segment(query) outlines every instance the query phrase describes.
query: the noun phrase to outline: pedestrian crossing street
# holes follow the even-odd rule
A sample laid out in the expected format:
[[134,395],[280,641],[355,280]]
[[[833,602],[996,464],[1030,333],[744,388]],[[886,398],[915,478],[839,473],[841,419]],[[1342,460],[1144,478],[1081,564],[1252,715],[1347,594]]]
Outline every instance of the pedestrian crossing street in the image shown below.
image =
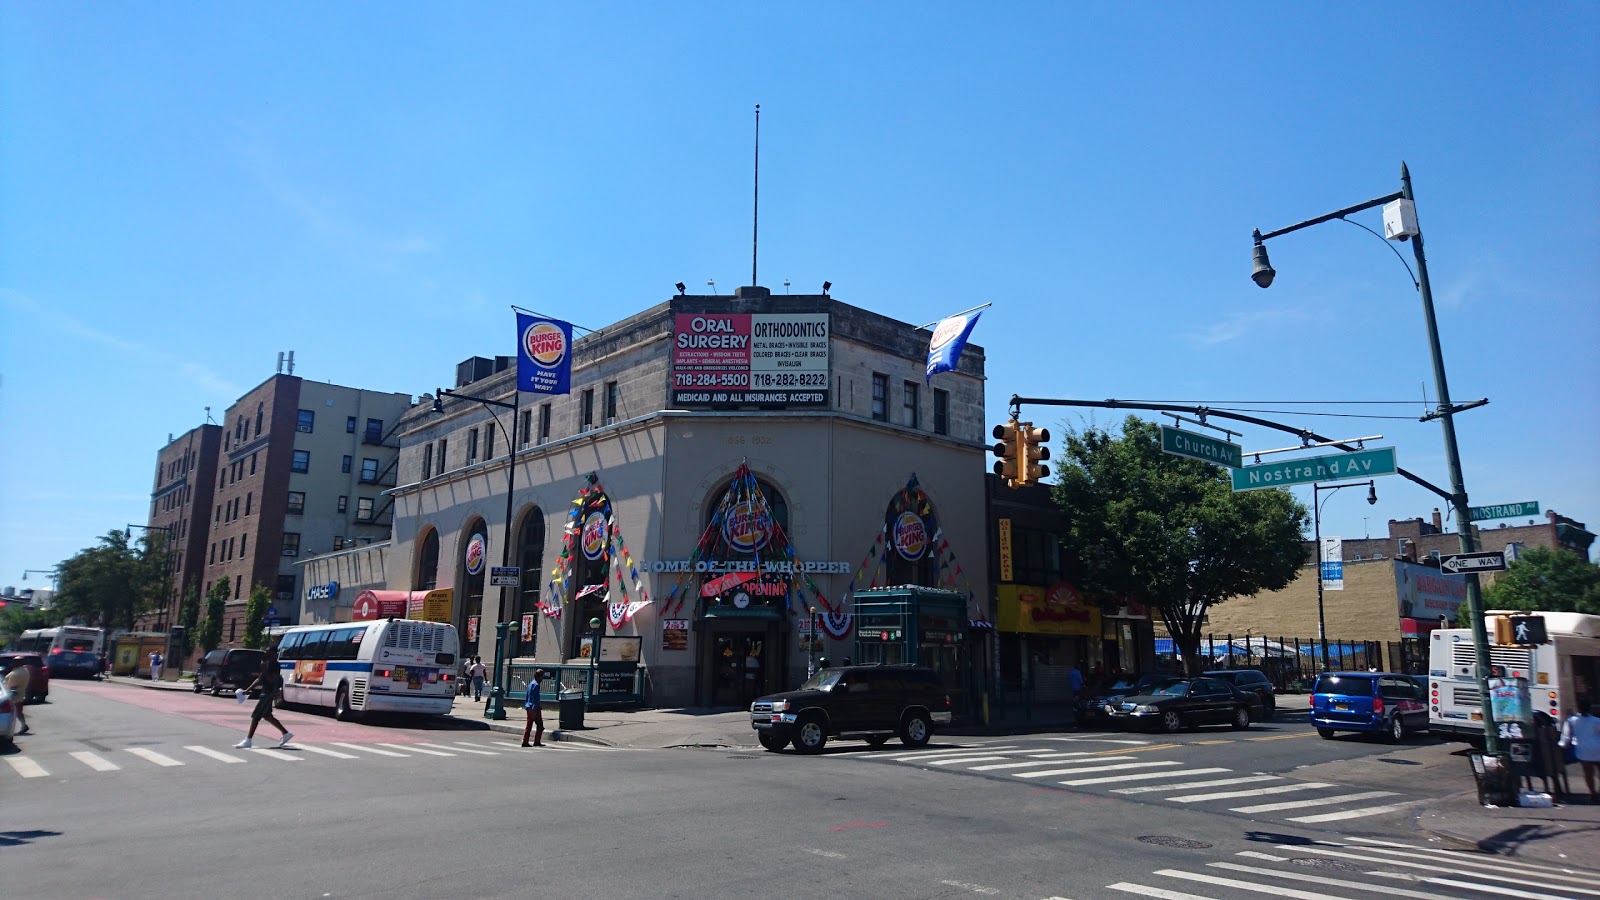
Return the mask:
[[1399,812],[1421,801],[1422,797],[1407,798],[1394,791],[1358,789],[1329,782],[1299,781],[1282,775],[1240,771],[1221,765],[1191,765],[1179,760],[1150,758],[1185,745],[1136,739],[1121,735],[1083,735],[1022,743],[975,744],[961,747],[856,755],[852,758],[1015,779],[1042,785],[1082,789],[1142,800],[1160,800],[1181,806],[1227,811],[1254,817],[1268,816],[1296,824],[1313,825],[1359,819]]
[[[1569,867],[1517,861],[1490,854],[1354,837],[1336,841],[1312,841],[1271,845],[1270,849],[1241,851],[1228,858],[1186,866],[1157,869],[1133,881],[1121,881],[1105,886],[1110,896],[1133,896],[1177,900],[1220,900],[1255,895],[1312,900],[1402,897],[1417,900],[1463,900],[1474,897],[1509,897],[1530,900],[1566,900],[1600,896],[1600,873]],[[1065,894],[1049,900],[1070,900]]]
[[470,741],[350,743],[338,742],[319,744],[293,742],[279,749],[274,741],[252,749],[220,748],[197,744],[158,749],[135,747],[112,751],[70,751],[61,756],[12,754],[0,758],[7,765],[0,768],[0,781],[6,775],[28,779],[65,776],[85,772],[113,772],[141,768],[167,769],[195,765],[234,765],[270,761],[292,763],[331,760],[363,760],[429,757],[481,757],[531,754],[558,756],[570,754],[624,752],[620,749],[572,742],[562,744],[548,743],[540,748],[523,748],[518,741],[482,739]]

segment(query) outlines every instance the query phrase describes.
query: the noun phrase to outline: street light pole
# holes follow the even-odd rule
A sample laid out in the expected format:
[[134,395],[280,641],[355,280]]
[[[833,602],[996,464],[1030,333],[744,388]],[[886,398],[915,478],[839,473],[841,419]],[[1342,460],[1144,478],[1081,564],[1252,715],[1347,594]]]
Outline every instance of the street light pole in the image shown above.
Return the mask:
[[[501,552],[502,567],[509,566],[511,555],[512,521],[514,510],[515,466],[517,449],[515,437],[521,390],[513,389],[513,403],[462,394],[441,387],[435,390],[434,411],[443,412],[442,397],[447,396],[476,401],[487,407],[510,409],[512,427],[510,431],[492,411],[490,415],[506,440],[508,451],[506,503]],[[493,720],[505,720],[502,652],[506,634],[507,594],[509,585],[500,584],[500,595],[495,627],[496,643],[490,698],[485,707],[484,717]]]
[[1320,493],[1325,491],[1331,494],[1342,488],[1365,485],[1369,487],[1368,501],[1370,505],[1376,503],[1375,480],[1369,480],[1365,482],[1354,482],[1325,486],[1319,483],[1313,483],[1314,533],[1314,541],[1316,546],[1318,635],[1318,639],[1321,649],[1322,671],[1327,672],[1330,668],[1330,658],[1326,630],[1324,606],[1324,584],[1323,559],[1320,530],[1320,506],[1323,501],[1319,500]]
[[[1425,256],[1421,229],[1416,219],[1413,190],[1408,168],[1402,161],[1400,190],[1366,202],[1264,234],[1254,231],[1254,263],[1252,278],[1262,289],[1270,286],[1276,275],[1268,260],[1264,244],[1269,239],[1368,209],[1402,201],[1399,212],[1410,219],[1396,236],[1411,241],[1417,266],[1416,285],[1421,297],[1438,400],[1438,408],[1427,417],[1441,420],[1451,487],[1449,500],[1454,510],[1461,553],[1471,553],[1475,548],[1468,497],[1464,484],[1453,417],[1455,413],[1476,404],[1454,405],[1450,399]],[[1478,684],[1486,751],[1491,754],[1499,754],[1498,732],[1488,700],[1490,654],[1483,613],[1479,580],[1476,572],[1465,575],[1467,600],[1473,634]]]

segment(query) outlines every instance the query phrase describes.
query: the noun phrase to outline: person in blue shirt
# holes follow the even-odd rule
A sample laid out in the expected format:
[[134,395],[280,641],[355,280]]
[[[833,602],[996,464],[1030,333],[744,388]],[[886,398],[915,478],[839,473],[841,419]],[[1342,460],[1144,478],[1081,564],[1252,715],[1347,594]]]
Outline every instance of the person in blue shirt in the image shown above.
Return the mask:
[[[528,683],[523,704],[526,717],[522,743],[523,747],[542,747],[542,735],[544,731],[540,697],[542,680],[546,676],[542,669],[535,669]],[[531,746],[529,742],[530,733],[534,734]],[[537,731],[533,732],[536,724]]]

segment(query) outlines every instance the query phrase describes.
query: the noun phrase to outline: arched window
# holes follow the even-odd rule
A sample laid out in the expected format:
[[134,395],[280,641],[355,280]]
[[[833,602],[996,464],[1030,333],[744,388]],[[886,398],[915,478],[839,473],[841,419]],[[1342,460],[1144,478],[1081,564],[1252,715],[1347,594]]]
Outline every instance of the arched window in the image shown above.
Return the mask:
[[531,640],[525,641],[519,649],[519,655],[530,656],[535,654],[539,622],[542,617],[537,608],[541,598],[541,583],[543,571],[543,548],[545,537],[544,513],[537,507],[533,507],[524,515],[518,534],[516,549],[517,564],[521,570],[520,587],[518,591],[513,620],[519,629],[523,616],[533,615],[534,633]]
[[[486,523],[480,518],[475,518],[462,533],[462,540],[457,552],[460,561],[461,587],[459,594],[462,599],[457,626],[461,634],[465,637],[467,621],[472,616],[479,617],[480,636],[485,623],[482,618],[484,598],[484,587],[489,566]],[[478,570],[474,573],[469,569],[475,564]],[[475,551],[473,547],[475,541],[479,543]]]
[[418,557],[417,576],[414,583],[416,590],[427,591],[437,589],[437,580],[440,544],[438,531],[430,528],[422,539],[421,550]]
[[[707,529],[717,522],[717,532],[712,536],[707,561],[725,565],[700,577],[699,586],[705,609],[728,608],[743,611],[782,609],[791,580],[783,574],[768,572],[731,583],[722,577],[728,563],[749,563],[765,568],[768,562],[785,562],[783,544],[787,536],[789,517],[787,501],[777,487],[761,478],[753,479],[759,497],[737,478],[732,483],[712,495],[705,517]],[[705,597],[706,584],[716,581],[715,594]]]
[[569,658],[579,658],[582,653],[582,638],[592,633],[589,622],[595,618],[604,619],[611,575],[610,541],[611,535],[608,516],[611,506],[605,494],[594,492],[586,498],[578,521],[579,531],[572,545],[573,596],[571,606],[566,614],[572,616],[568,632],[570,639]]
[[911,488],[897,493],[888,506],[885,519],[886,531],[885,545],[887,586],[916,585],[930,587],[939,587],[939,553],[934,539],[939,532],[937,515],[930,502],[920,488]]

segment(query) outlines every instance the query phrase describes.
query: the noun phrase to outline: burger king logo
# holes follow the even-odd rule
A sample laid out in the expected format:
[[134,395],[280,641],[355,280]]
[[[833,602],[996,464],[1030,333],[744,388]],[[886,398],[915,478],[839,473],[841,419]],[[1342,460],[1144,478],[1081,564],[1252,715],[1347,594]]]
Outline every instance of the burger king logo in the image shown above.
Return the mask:
[[960,335],[968,322],[965,316],[958,315],[946,318],[940,322],[933,333],[931,341],[931,347],[935,352]]
[[767,544],[770,536],[771,526],[768,518],[753,501],[747,500],[735,505],[729,512],[724,521],[722,530],[724,539],[735,550],[747,553],[759,550]]
[[899,516],[895,523],[893,534],[893,542],[898,553],[908,561],[916,561],[922,558],[928,546],[928,541],[925,524],[921,517],[909,510]]
[[581,545],[584,556],[591,561],[599,559],[602,555],[605,544],[605,519],[602,513],[597,511],[592,513],[585,519],[581,535]]
[[470,538],[466,547],[465,558],[466,569],[469,575],[475,576],[481,574],[483,570],[486,551],[486,540],[482,534],[475,534]]
[[565,334],[551,322],[539,321],[530,325],[522,334],[522,343],[524,351],[529,358],[544,367],[556,367],[567,355],[568,344]]

